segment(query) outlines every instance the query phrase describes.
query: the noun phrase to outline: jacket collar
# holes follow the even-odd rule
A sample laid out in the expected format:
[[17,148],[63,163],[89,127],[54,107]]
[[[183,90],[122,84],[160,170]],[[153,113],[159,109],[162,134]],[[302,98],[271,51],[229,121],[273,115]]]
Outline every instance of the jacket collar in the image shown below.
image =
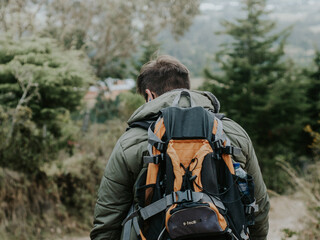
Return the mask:
[[197,106],[201,106],[207,109],[211,110],[216,113],[218,113],[220,109],[220,104],[218,100],[212,93],[203,91],[199,91],[182,89],[175,89],[164,94],[151,101],[144,104],[137,109],[128,120],[128,125],[134,122],[139,121],[147,120],[153,118],[158,114],[161,109],[171,106],[172,103],[175,98],[182,90],[189,91],[194,102]]

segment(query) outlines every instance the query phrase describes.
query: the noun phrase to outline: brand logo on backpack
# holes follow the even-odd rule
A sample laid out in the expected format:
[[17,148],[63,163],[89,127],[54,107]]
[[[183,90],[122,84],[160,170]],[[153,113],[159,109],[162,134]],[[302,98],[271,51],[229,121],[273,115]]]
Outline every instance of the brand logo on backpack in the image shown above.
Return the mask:
[[[137,233],[143,239],[196,239],[204,237],[216,236],[220,239],[246,239],[248,235],[247,226],[254,223],[252,206],[254,202],[252,178],[248,174],[246,180],[236,176],[230,154],[236,154],[241,150],[232,147],[229,140],[223,130],[222,121],[213,113],[201,107],[195,106],[188,91],[182,91],[174,101],[172,106],[162,110],[159,119],[148,128],[149,156],[143,157],[148,166],[147,170],[141,172],[136,184],[136,196],[138,200],[139,209],[124,220],[138,219],[134,225]],[[243,201],[244,195],[239,191],[238,182],[244,182],[251,184],[248,188],[248,193]],[[190,108],[181,108],[178,103],[183,96],[189,100]]]
[[189,225],[193,225],[197,223],[197,221],[195,220],[191,221],[189,221],[183,222],[183,224],[184,226]]

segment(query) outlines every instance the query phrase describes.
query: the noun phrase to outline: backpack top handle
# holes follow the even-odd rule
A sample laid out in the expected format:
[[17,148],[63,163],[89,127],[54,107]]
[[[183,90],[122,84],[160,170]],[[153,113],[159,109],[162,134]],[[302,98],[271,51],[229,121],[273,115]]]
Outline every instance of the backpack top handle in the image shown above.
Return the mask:
[[182,97],[184,96],[189,100],[190,106],[191,107],[195,107],[195,104],[191,97],[190,92],[185,90],[184,90],[180,92],[175,98],[171,106],[174,107],[180,107],[179,103]]

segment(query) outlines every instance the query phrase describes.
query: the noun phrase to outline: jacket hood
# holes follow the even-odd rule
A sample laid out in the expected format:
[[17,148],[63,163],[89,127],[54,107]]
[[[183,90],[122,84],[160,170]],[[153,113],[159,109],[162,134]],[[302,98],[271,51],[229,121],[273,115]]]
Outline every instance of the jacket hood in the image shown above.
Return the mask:
[[[191,97],[195,105],[204,107],[206,109],[212,110],[213,112],[218,113],[220,109],[220,104],[218,100],[211,92],[182,89],[176,89],[163,94],[151,101],[144,104],[137,109],[128,120],[129,125],[134,122],[139,121],[147,120],[156,117],[160,110],[167,107],[171,106],[173,102],[177,95],[181,93],[181,91],[186,91],[190,92]],[[179,104],[183,107],[189,107],[189,102],[184,98],[182,98]]]

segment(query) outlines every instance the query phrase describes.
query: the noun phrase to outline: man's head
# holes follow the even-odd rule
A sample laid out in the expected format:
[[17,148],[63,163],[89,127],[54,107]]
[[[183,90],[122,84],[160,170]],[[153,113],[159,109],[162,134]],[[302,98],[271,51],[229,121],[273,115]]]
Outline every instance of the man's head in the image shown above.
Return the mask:
[[183,88],[190,89],[189,70],[181,63],[175,58],[167,55],[163,55],[154,60],[147,63],[142,67],[139,75],[137,81],[137,92],[143,96],[147,102],[162,94],[171,90],[176,89]]

